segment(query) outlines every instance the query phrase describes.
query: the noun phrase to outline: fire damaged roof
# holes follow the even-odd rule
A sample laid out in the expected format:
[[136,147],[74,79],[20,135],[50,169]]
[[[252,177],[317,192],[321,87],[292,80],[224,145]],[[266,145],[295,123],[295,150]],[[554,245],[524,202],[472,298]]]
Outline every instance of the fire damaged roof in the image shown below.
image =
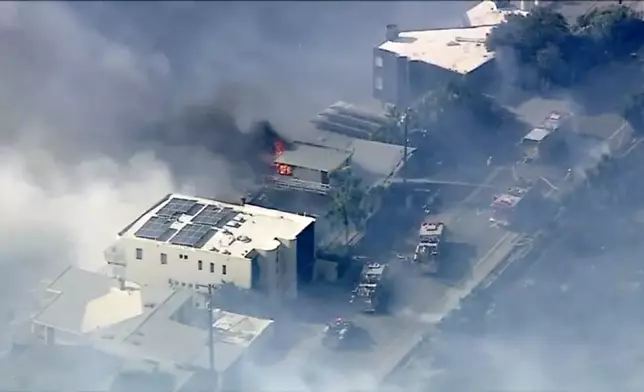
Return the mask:
[[[367,186],[371,186],[380,183],[396,173],[402,164],[404,153],[404,148],[403,146],[355,138],[316,128],[312,128],[311,131],[299,137],[298,142],[305,144],[309,144],[350,153],[351,155],[351,165],[353,172],[361,178]],[[409,156],[415,149],[410,147],[408,151]]]
[[346,163],[351,156],[351,152],[320,146],[301,143],[294,143],[290,149],[284,151],[275,158],[275,163],[282,164],[328,172],[338,169]]

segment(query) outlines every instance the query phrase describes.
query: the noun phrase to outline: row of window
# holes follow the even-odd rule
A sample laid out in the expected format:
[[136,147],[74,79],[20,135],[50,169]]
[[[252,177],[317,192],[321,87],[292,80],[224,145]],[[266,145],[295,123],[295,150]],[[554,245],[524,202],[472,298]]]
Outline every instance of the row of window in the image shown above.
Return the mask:
[[[209,268],[210,273],[214,273],[215,271],[215,263],[210,262]],[[222,275],[226,275],[227,274],[227,270],[226,265],[222,265],[222,267],[221,271]],[[199,260],[198,263],[198,270],[203,270],[203,264],[202,260]]]
[[[160,263],[165,266],[168,262],[168,255],[165,253],[160,253]],[[143,249],[139,248],[136,248],[135,256],[137,260],[143,260]],[[215,263],[211,262],[209,267],[210,273],[215,273]],[[227,269],[226,265],[222,265],[221,271],[222,275],[227,275]],[[198,260],[198,270],[203,270],[203,264],[202,260]],[[181,259],[188,260],[188,255],[179,254],[179,258]]]
[[[383,78],[379,76],[375,76],[374,81],[374,86],[376,90],[383,90],[384,87]],[[374,57],[375,62],[375,66],[378,68],[382,68],[384,64],[383,58],[379,56]]]

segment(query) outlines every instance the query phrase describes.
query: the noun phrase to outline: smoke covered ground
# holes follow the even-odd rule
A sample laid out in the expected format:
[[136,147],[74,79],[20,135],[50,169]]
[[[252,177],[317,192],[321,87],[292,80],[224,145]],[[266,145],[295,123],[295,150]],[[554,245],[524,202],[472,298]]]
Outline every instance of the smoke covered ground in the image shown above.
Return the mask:
[[[386,23],[397,22],[405,29],[459,23],[461,12],[469,6],[468,2],[403,3],[399,2],[287,2],[242,2],[208,3],[186,2],[78,2],[1,2],[0,7],[0,186],[3,192],[0,230],[1,312],[3,323],[24,317],[37,282],[56,273],[60,267],[71,264],[94,270],[102,268],[102,253],[119,229],[167,192],[176,191],[202,195],[235,194],[253,181],[244,133],[251,129],[255,120],[269,119],[280,132],[296,137],[314,113],[339,99],[360,103],[370,100],[372,47],[382,40]],[[215,108],[214,115],[195,132],[191,127],[192,108]]]
[[644,384],[640,370],[644,356],[644,343],[640,332],[644,326],[641,304],[643,299],[644,267],[640,261],[644,249],[639,238],[642,228],[642,189],[637,172],[644,161],[643,148],[639,145],[628,158],[619,163],[618,174],[610,174],[603,186],[594,187],[578,196],[562,222],[561,230],[554,237],[558,239],[536,258],[514,262],[490,288],[469,298],[441,324],[441,330],[421,351],[418,359],[395,379],[408,390],[445,390],[478,391],[484,390],[525,391],[565,390],[570,391],[639,390]]

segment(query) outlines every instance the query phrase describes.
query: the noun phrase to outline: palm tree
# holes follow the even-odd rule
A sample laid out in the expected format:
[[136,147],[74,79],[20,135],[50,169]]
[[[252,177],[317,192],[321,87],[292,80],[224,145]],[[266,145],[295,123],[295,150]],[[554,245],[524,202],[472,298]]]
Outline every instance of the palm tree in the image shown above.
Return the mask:
[[386,108],[385,113],[385,117],[389,122],[371,135],[371,140],[380,142],[400,145],[404,143],[404,138],[402,129],[401,129],[399,121],[401,116],[400,110],[396,106],[392,105]]
[[351,227],[362,227],[365,221],[367,214],[364,208],[365,194],[365,190],[361,184],[361,180],[352,173],[349,167],[331,173],[330,180],[332,190],[330,194],[332,201],[327,216],[330,220],[339,223],[343,226],[345,233],[345,245],[348,245],[349,241]]

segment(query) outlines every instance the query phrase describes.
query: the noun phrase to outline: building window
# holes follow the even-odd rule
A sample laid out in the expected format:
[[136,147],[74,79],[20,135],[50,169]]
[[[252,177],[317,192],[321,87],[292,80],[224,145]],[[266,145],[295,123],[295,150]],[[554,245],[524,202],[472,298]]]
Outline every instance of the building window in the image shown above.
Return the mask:
[[375,59],[375,66],[378,67],[383,67],[383,58],[380,56],[376,56]]
[[383,81],[382,77],[378,76],[376,76],[374,80],[374,85],[375,89],[379,90],[383,90]]
[[179,257],[181,259],[187,260],[188,259],[188,255],[186,255],[180,254]]
[[140,248],[136,248],[136,260],[142,260],[143,258],[143,250]]
[[222,275],[226,275],[227,273],[226,269],[226,265],[222,265]]
[[198,270],[202,270],[203,269],[203,265],[202,260],[199,260],[198,263]]
[[215,269],[214,263],[210,263],[210,273],[214,273],[214,269]]
[[278,174],[284,176],[292,176],[293,174],[293,169],[291,166],[283,164],[278,164],[277,167]]
[[167,264],[167,254],[163,253],[161,253],[160,256],[160,263],[164,265]]
[[179,254],[179,258],[182,259],[183,259],[183,255],[181,254]]

